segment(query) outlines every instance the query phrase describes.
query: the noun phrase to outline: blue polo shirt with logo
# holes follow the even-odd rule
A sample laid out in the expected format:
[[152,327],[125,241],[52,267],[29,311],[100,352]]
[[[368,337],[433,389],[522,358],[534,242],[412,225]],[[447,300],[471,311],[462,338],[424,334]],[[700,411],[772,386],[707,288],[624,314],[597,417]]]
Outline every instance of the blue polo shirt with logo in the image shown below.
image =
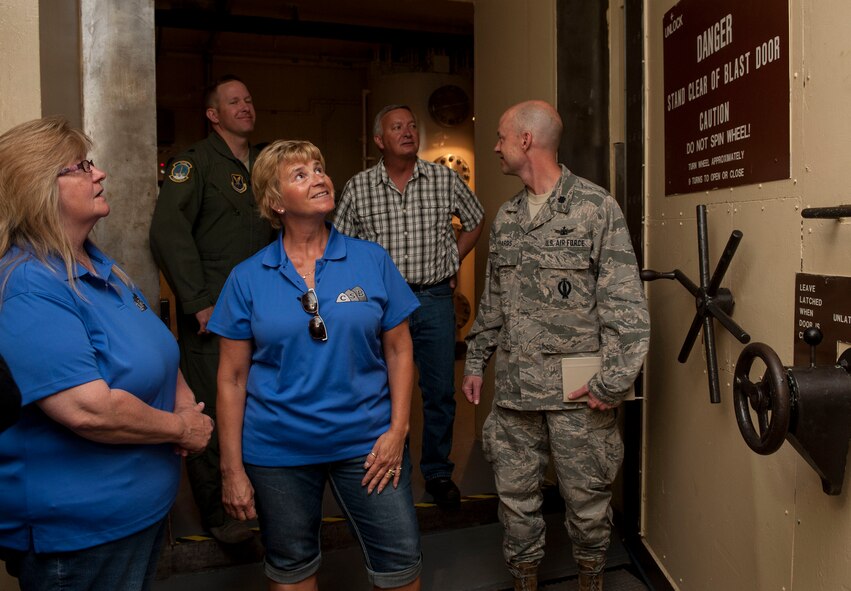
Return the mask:
[[61,552],[79,550],[131,535],[163,519],[175,500],[180,476],[180,458],[169,444],[143,445],[115,445],[99,443],[83,438],[45,415],[35,402],[67,389],[101,379],[113,389],[126,390],[156,409],[173,411],[179,354],[173,335],[150,309],[138,289],[126,286],[111,271],[114,262],[91,244],[87,245],[97,276],[78,266],[76,270],[77,294],[70,286],[63,262],[55,260],[52,269],[15,247],[4,258],[23,257],[0,278],[6,281],[0,311],[0,353],[6,360],[24,399],[21,420],[0,435],[0,547],[41,552]]
[[282,248],[282,237],[234,268],[217,302],[208,330],[233,340],[253,340],[254,345],[248,378],[243,433],[243,458],[246,463],[264,466],[294,466],[342,460],[367,454],[377,438],[389,428],[391,407],[387,371],[380,335],[402,323],[420,304],[384,249],[377,244],[344,236],[331,227],[326,248],[314,271],[315,290],[319,303],[319,314],[326,325],[328,341],[313,340],[307,328],[312,315],[304,310],[299,299],[308,289]]

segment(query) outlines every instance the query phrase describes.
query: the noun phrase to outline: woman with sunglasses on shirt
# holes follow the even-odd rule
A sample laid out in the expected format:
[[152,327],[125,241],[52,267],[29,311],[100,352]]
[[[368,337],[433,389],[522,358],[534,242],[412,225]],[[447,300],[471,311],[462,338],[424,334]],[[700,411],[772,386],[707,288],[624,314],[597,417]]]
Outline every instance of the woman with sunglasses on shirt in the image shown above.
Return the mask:
[[324,219],[334,208],[334,189],[319,149],[309,142],[279,140],[266,147],[256,161],[251,177],[261,215],[282,231],[275,242],[232,270],[207,329],[221,336],[217,402],[224,506],[233,517],[243,520],[258,518],[266,553],[265,573],[271,590],[317,590],[317,573],[321,560],[319,535],[324,487],[327,481],[364,552],[368,576],[375,589],[420,589],[421,558],[419,533],[411,491],[410,466],[406,445],[413,380],[413,354],[407,319],[419,303],[385,251],[376,244],[341,235]]
[[111,210],[104,191],[105,172],[87,158],[92,140],[61,117],[50,117],[20,124],[0,136],[0,354],[5,359],[22,398],[21,418],[0,435],[0,554],[24,591],[54,589],[72,590],[147,590],[153,582],[165,528],[165,519],[176,498],[180,476],[180,455],[204,449],[212,431],[212,419],[204,415],[178,370],[179,352],[174,338],[124,272],[89,239],[90,231]]

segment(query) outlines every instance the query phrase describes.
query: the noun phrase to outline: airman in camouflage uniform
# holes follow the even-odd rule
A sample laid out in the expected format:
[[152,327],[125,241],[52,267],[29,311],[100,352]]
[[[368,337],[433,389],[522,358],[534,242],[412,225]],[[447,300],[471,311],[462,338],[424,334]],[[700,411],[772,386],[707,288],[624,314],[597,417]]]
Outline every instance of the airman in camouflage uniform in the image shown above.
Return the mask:
[[[619,206],[605,190],[573,174],[555,159],[562,129],[558,113],[547,103],[533,101],[513,106],[501,118],[496,149],[505,173],[518,175],[527,187],[501,207],[491,228],[488,268],[477,318],[467,337],[468,348],[463,390],[469,401],[478,404],[484,367],[497,349],[494,407],[484,426],[484,452],[493,466],[500,503],[500,518],[505,530],[504,557],[519,589],[534,589],[537,566],[543,556],[545,524],[541,513],[543,477],[551,454],[566,507],[566,524],[585,589],[602,589],[602,574],[611,531],[611,486],[623,458],[623,445],[617,428],[615,407],[625,398],[641,367],[649,342],[649,317],[630,238]],[[563,402],[561,359],[577,354],[602,355],[601,369],[586,385],[571,394],[572,399],[588,394],[588,401]],[[531,218],[529,200],[538,194],[540,209]]]

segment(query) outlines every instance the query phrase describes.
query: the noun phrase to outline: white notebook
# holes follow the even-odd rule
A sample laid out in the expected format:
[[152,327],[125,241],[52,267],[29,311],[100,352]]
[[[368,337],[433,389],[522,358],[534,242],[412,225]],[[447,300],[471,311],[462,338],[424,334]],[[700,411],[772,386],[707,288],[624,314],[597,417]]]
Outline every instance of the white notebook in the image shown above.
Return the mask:
[[[602,357],[598,355],[584,355],[563,358],[561,362],[563,393],[563,402],[580,402],[588,399],[587,395],[573,400],[568,400],[568,394],[578,389],[587,384],[594,375],[600,370]],[[636,398],[634,387],[631,386],[628,394],[624,400],[632,400]]]

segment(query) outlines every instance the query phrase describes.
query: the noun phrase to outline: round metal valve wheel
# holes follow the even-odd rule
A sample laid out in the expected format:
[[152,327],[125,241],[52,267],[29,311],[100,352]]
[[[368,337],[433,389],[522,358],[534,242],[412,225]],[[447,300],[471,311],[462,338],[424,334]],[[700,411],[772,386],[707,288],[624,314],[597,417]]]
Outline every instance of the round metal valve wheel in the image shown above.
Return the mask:
[[[735,368],[733,394],[737,424],[747,445],[758,454],[769,455],[778,450],[784,441],[789,429],[791,414],[791,397],[785,369],[776,353],[766,343],[750,343],[740,354]],[[751,382],[749,375],[755,358],[761,359],[766,364],[766,370],[761,379],[755,383]],[[758,420],[759,432],[758,434],[751,418],[750,408],[755,411]]]

